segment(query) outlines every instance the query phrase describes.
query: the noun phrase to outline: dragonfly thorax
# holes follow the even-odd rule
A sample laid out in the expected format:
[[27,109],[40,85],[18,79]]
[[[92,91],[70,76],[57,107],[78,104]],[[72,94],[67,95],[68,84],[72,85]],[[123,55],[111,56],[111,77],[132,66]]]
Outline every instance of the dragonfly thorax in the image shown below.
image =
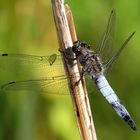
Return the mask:
[[76,41],[73,46],[72,49],[75,54],[78,61],[79,61],[83,68],[84,72],[85,72],[93,78],[97,78],[99,75],[103,74],[104,69],[103,66],[102,62],[99,55],[93,51],[89,49],[91,48],[90,47],[87,43],[79,41]]

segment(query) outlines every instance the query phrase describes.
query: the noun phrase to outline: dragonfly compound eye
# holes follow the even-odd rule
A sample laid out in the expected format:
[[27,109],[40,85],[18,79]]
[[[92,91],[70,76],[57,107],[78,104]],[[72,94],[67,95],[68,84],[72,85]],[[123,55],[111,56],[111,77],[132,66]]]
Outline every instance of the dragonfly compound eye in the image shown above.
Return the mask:
[[80,41],[76,41],[75,43],[74,41],[72,48],[73,52],[77,52],[80,45]]
[[78,48],[81,44],[82,43],[78,40],[74,42],[73,45],[74,46]]
[[74,53],[78,51],[78,47],[80,47],[75,45],[73,47],[72,45],[72,50]]

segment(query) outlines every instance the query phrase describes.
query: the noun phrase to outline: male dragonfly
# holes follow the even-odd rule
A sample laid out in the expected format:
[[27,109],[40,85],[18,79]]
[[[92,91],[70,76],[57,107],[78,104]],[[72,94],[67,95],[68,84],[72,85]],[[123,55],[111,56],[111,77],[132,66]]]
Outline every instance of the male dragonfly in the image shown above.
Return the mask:
[[[106,73],[108,72],[112,65],[118,57],[127,44],[134,34],[134,32],[129,36],[119,49],[115,51],[114,55],[110,55],[113,50],[113,44],[114,28],[116,15],[114,10],[112,10],[108,21],[107,27],[100,41],[96,51],[91,50],[89,45],[85,42],[79,41],[74,42],[73,46],[72,46],[71,50],[75,55],[75,59],[80,62],[82,69],[82,77],[84,73],[90,76],[90,77],[95,83],[105,98],[120,117],[134,130],[136,129],[136,126],[130,115],[126,109],[122,104],[117,96],[114,91],[109,84],[105,76]],[[61,66],[61,58],[60,56],[55,54],[48,56],[37,56],[22,54],[1,54],[0,59],[0,61],[4,62],[6,65],[10,65],[10,63],[15,64],[13,63],[18,62],[21,64],[32,64],[38,67],[43,66],[41,65],[46,66],[46,69],[50,69],[53,67]],[[57,76],[59,75],[56,76],[48,77],[41,79],[20,81],[10,82],[1,86],[2,91],[3,90],[31,90],[35,87],[39,86],[41,90],[44,87],[48,87],[54,85],[55,87],[55,83],[60,82],[66,81],[66,76],[64,75]],[[5,65],[1,64],[0,66],[2,69]],[[73,59],[66,56],[65,60],[66,59]],[[79,79],[81,78],[80,76]]]

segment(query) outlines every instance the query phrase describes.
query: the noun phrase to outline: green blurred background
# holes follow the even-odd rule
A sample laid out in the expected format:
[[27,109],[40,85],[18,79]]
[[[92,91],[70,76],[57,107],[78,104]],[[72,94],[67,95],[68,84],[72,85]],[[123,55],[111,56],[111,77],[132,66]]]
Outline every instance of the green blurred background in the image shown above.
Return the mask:
[[[94,85],[90,80],[87,80],[88,89],[92,111],[98,139],[101,140],[140,140],[140,135],[139,131],[140,121],[139,117],[140,115],[139,103],[140,93],[139,95],[140,88],[139,84],[140,78],[140,58],[139,60],[140,50],[138,47],[140,43],[140,0],[105,0],[67,0],[66,2],[70,5],[73,13],[77,34],[79,39],[84,40],[95,46],[99,40],[99,39],[105,28],[108,17],[110,13],[111,9],[115,9],[117,14],[115,46],[119,46],[132,31],[136,31],[135,35],[115,65],[113,70],[108,78],[112,86],[121,100],[127,108],[135,121],[139,130],[135,132],[128,127],[116,114],[108,104]],[[70,96],[60,96],[43,94],[39,94],[36,92],[25,92],[21,94],[15,92],[8,94],[1,91],[0,100],[0,140],[76,140],[80,139],[75,119]],[[58,42],[52,13],[51,0],[0,0],[0,53],[21,53],[37,55],[48,55],[52,53],[58,53]],[[8,72],[0,73],[1,78],[0,79],[1,84],[9,80],[18,79],[19,69],[18,67]],[[36,74],[32,72],[31,67],[26,75],[32,78],[42,73]],[[23,74],[21,77],[24,78]]]

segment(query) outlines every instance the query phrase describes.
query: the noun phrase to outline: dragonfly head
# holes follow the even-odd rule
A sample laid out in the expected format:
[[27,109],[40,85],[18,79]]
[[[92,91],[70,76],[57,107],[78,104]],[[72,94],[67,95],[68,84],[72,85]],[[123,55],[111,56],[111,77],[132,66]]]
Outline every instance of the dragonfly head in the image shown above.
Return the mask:
[[79,41],[76,41],[73,43],[72,50],[74,53],[78,53],[79,52],[79,48],[81,44],[82,43],[78,40]]
[[79,54],[81,52],[81,48],[91,49],[90,48],[90,46],[86,43],[82,41],[77,40],[77,41],[74,42],[72,47],[72,51],[77,54]]

